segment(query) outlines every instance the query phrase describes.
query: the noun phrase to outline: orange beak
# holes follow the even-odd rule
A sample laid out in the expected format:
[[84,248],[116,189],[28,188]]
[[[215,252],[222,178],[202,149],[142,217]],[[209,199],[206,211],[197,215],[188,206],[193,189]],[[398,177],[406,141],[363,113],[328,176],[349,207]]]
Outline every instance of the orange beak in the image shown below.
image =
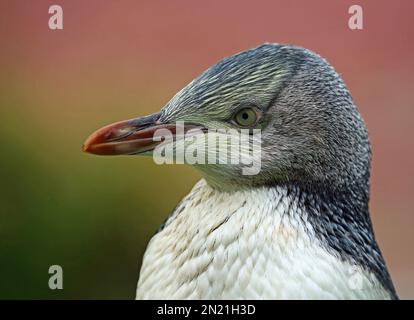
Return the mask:
[[[160,113],[156,113],[148,116],[118,122],[106,126],[94,132],[88,137],[83,145],[83,151],[89,153],[99,155],[127,155],[138,154],[151,151],[159,144],[161,143],[160,139],[154,140],[154,135],[158,129],[165,129],[169,130],[174,138],[179,128],[176,124],[163,124],[159,122]],[[185,132],[198,126],[191,125],[189,126],[185,125],[181,129]]]

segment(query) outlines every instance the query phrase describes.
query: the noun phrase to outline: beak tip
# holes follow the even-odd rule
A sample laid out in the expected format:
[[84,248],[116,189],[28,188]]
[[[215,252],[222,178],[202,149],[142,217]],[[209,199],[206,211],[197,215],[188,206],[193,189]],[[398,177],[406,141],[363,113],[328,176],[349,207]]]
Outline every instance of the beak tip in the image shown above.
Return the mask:
[[83,144],[82,147],[82,151],[86,153],[88,153],[89,149],[89,146],[87,144]]
[[86,153],[93,153],[91,152],[92,150],[94,145],[97,141],[96,140],[96,134],[94,133],[88,137],[85,141],[82,146],[82,151]]

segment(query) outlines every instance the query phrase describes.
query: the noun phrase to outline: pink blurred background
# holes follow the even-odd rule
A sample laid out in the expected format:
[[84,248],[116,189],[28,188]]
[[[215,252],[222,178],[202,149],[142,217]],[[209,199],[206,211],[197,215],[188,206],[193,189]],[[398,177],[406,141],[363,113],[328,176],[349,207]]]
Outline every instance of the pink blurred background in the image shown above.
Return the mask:
[[[30,155],[21,164],[30,163],[32,156],[47,169],[63,188],[60,203],[71,203],[81,197],[80,204],[59,217],[59,228],[47,220],[57,216],[48,212],[47,205],[38,210],[42,222],[59,229],[64,236],[66,219],[75,226],[84,224],[84,215],[75,216],[88,198],[83,195],[74,196],[83,180],[98,179],[102,173],[107,180],[99,180],[98,187],[109,188],[105,181],[112,181],[120,194],[126,192],[124,209],[113,208],[121,218],[93,216],[95,220],[79,231],[89,235],[94,227],[111,233],[111,219],[119,219],[119,233],[126,232],[118,240],[127,244],[128,259],[106,271],[115,273],[122,269],[122,264],[130,264],[114,295],[102,295],[91,289],[84,296],[80,284],[65,297],[132,297],[138,271],[138,265],[145,243],[157,226],[200,176],[189,167],[160,168],[149,161],[139,159],[117,160],[103,160],[82,155],[79,147],[90,132],[104,124],[157,111],[182,87],[205,69],[224,57],[265,42],[291,43],[311,49],[326,58],[343,77],[368,126],[373,147],[373,164],[370,208],[376,235],[401,298],[414,298],[414,215],[412,201],[414,194],[413,164],[414,70],[414,1],[408,1],[218,1],[127,1],[67,0],[45,1],[4,1],[0,1],[0,114],[2,121],[2,135],[19,144]],[[9,231],[7,240],[13,243],[21,235],[27,219],[26,212],[16,210],[17,218],[6,212],[0,216],[3,220],[1,228]],[[62,5],[64,13],[64,30],[51,31],[48,27],[48,7],[53,4]],[[353,4],[360,4],[364,11],[364,29],[353,31],[348,28],[348,7]],[[42,288],[25,293],[23,284],[20,291],[13,292],[12,286],[0,290],[3,297],[54,297]],[[128,212],[128,203],[143,200],[142,191],[148,199],[147,206],[160,201],[159,194],[166,195],[165,202],[142,213]],[[83,246],[75,241],[65,240],[60,241],[71,254],[66,261],[74,260]],[[13,246],[13,251],[31,252],[30,236],[27,243]],[[12,264],[9,268],[24,269],[19,267],[20,259],[12,260],[3,255],[0,262]],[[25,186],[8,184],[1,187],[12,194]],[[89,261],[80,259],[75,272],[93,272],[83,268]],[[2,147],[2,157],[9,157],[10,163],[14,162],[12,151]],[[101,235],[97,235],[92,250],[101,250]],[[26,270],[28,283],[40,269]],[[98,284],[99,289],[110,290],[110,285]],[[97,259],[96,265],[105,265],[104,257]],[[42,251],[43,242],[37,242],[37,253]],[[130,229],[122,227],[136,223],[141,226]],[[107,166],[97,170],[99,160]],[[102,272],[101,277],[110,278],[112,274]],[[92,212],[95,207],[91,205],[85,212]],[[103,202],[110,201],[95,194]],[[134,237],[134,232],[140,233],[139,239]],[[42,259],[33,254],[30,259]],[[75,180],[78,173],[83,179]],[[143,167],[147,175],[142,178]],[[49,262],[45,253],[45,265]],[[74,236],[67,230],[68,237]]]

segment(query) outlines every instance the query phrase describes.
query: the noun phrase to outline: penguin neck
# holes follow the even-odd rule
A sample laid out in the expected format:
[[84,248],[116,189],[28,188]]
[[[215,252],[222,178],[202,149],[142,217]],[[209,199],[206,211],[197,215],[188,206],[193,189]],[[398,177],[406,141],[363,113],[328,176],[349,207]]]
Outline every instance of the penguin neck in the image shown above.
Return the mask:
[[[208,185],[205,180],[201,180],[181,202],[149,244],[141,271],[137,297],[142,298],[148,297],[201,298],[252,298],[253,292],[263,292],[262,297],[267,299],[282,298],[319,297],[328,276],[334,283],[334,287],[341,288],[336,294],[329,291],[322,298],[362,298],[366,295],[376,297],[377,291],[354,290],[349,288],[348,283],[349,270],[353,265],[363,280],[363,288],[369,288],[371,268],[366,267],[367,263],[353,260],[342,245],[352,243],[351,247],[358,252],[358,233],[341,226],[342,221],[336,221],[334,217],[326,212],[327,200],[318,194],[309,194],[297,186],[289,185],[268,186],[232,191],[217,190]],[[299,290],[296,284],[309,282],[313,284]],[[366,241],[370,244],[370,233]],[[347,232],[352,234],[348,240]],[[161,278],[165,283],[158,283]],[[344,221],[352,225],[352,221]],[[315,284],[318,289],[314,292]]]

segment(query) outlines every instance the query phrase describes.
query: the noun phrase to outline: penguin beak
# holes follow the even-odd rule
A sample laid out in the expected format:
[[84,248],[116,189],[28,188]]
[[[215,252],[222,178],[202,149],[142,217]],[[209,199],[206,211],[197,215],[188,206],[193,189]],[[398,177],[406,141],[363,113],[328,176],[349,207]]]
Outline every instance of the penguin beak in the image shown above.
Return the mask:
[[154,139],[154,135],[158,130],[165,129],[171,134],[170,136],[175,139],[178,131],[184,133],[192,129],[201,127],[200,126],[192,125],[160,123],[160,113],[156,113],[151,115],[114,123],[99,129],[93,133],[88,137],[83,145],[83,151],[89,153],[99,155],[128,155],[139,154],[152,151],[156,146],[163,142],[166,138],[162,141],[162,139]]
[[153,136],[156,130],[166,126],[158,123],[159,113],[147,116],[118,122],[106,126],[99,129],[94,132],[88,137],[83,145],[83,151],[88,153],[100,155],[122,155],[142,153],[143,152],[152,150],[157,145],[153,140]]

